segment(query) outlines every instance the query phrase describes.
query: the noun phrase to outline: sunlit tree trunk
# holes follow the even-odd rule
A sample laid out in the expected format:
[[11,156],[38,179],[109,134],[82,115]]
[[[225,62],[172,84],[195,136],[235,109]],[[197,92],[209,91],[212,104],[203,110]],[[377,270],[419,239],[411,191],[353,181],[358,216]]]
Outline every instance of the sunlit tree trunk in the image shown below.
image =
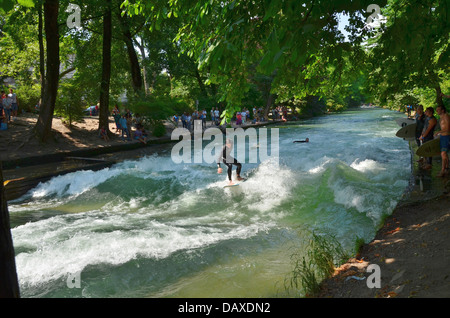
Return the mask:
[[41,141],[46,141],[51,135],[52,123],[58,88],[60,60],[59,53],[59,42],[58,19],[59,0],[46,0],[44,3],[44,20],[47,49],[46,74],[44,82],[44,92],[40,109],[39,116],[35,129],[37,135]]
[[102,73],[102,77],[100,91],[99,123],[99,130],[104,126],[106,130],[109,135],[109,118],[108,120],[109,112],[109,96],[111,73],[111,53],[112,31],[111,0],[106,0],[106,7],[103,22],[103,52]]

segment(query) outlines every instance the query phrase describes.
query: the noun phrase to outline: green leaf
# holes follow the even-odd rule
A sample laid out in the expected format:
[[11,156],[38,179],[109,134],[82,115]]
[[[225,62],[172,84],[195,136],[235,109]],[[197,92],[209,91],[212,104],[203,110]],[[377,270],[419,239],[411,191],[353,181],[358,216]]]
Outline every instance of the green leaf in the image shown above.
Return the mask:
[[32,0],[18,0],[18,3],[23,6],[28,7],[34,7],[34,1]]
[[15,4],[13,0],[0,0],[0,12],[4,12],[5,13],[13,9],[14,5]]
[[277,62],[279,59],[283,54],[286,48],[284,46],[275,56],[273,60],[273,63],[277,63]]

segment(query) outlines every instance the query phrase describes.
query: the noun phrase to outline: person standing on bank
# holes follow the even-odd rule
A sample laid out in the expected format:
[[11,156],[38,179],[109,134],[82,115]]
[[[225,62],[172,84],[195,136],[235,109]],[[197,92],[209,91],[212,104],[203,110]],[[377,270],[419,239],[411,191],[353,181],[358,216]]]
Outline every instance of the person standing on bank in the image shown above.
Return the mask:
[[415,115],[416,127],[415,136],[416,140],[416,144],[420,147],[421,144],[420,137],[422,133],[424,126],[426,117],[424,113],[423,107],[422,105],[418,105]]
[[[434,131],[436,127],[437,123],[437,121],[435,117],[434,116],[434,110],[432,107],[428,107],[425,112],[426,118],[423,131],[421,137],[420,135],[420,140],[422,140],[422,143],[433,140],[434,138]],[[432,157],[428,157],[426,165],[424,165],[423,169],[431,169],[432,161]]]
[[436,176],[443,177],[448,174],[449,162],[447,151],[449,150],[450,136],[450,119],[448,114],[444,106],[438,106],[436,110],[440,118],[440,131],[436,134],[440,136],[440,148],[442,161],[442,165],[441,172]]
[[2,97],[1,95],[3,107],[4,110],[6,123],[10,123],[11,119],[11,107],[12,101],[10,97],[3,91],[2,92]]
[[11,89],[10,87],[8,96],[11,100],[11,114],[13,117],[17,117],[18,116],[18,112],[19,102],[16,94],[14,93],[12,87]]

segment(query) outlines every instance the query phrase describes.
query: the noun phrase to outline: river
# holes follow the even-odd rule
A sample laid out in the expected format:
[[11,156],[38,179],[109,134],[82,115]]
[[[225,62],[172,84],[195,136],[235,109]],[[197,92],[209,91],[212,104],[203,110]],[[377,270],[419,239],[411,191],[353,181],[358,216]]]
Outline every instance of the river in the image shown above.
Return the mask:
[[[173,163],[170,149],[135,161],[128,160],[97,172],[81,171],[57,177],[37,187],[21,198],[8,203],[16,256],[16,264],[22,297],[286,297],[284,283],[293,268],[291,256],[313,231],[333,235],[346,250],[352,251],[357,237],[367,242],[373,238],[385,215],[391,213],[407,188],[411,173],[410,151],[407,143],[394,135],[399,128],[394,119],[405,115],[384,109],[361,109],[306,120],[287,125],[267,127],[279,129],[279,156],[262,162],[244,164],[242,175],[248,179],[238,187],[224,189],[226,174],[218,175],[216,165],[204,163]],[[308,136],[310,143],[292,143]]]

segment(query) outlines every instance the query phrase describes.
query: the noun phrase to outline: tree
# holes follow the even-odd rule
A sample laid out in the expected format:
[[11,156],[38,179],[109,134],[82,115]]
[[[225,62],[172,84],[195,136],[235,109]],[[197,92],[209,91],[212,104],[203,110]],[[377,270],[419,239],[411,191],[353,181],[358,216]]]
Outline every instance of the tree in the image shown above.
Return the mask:
[[42,102],[38,119],[35,128],[38,138],[42,141],[46,141],[51,135],[52,123],[58,89],[60,60],[59,51],[60,51],[59,44],[58,14],[59,6],[59,1],[55,0],[45,0],[44,5],[45,32],[46,36],[46,45],[47,49],[46,56],[46,74],[44,82],[44,94],[42,97]]
[[109,96],[111,73],[111,52],[112,30],[112,7],[111,0],[107,0],[105,10],[103,21],[103,52],[102,73],[102,77],[100,89],[100,96],[99,119],[99,130],[103,127],[109,132],[109,118],[108,120],[109,112]]
[[382,100],[394,100],[403,101],[398,97],[417,88],[428,88],[435,91],[435,105],[443,105],[441,85],[450,66],[449,51],[449,42],[450,27],[448,19],[448,4],[444,1],[431,0],[421,1],[390,0],[382,12],[387,18],[387,22],[369,43],[371,45],[370,52],[370,62],[372,70],[369,79],[373,92]]
[[20,297],[19,285],[16,271],[14,247],[12,240],[7,203],[4,192],[2,169],[0,161],[0,298],[16,298]]
[[138,57],[135,50],[134,45],[133,37],[130,29],[129,20],[127,15],[122,15],[119,7],[117,15],[121,28],[123,39],[126,45],[128,55],[130,64],[132,85],[135,93],[137,95],[142,91],[143,85],[143,81],[140,67]]
[[[217,2],[205,0],[201,1],[174,1],[164,6],[161,2],[125,1],[129,14],[143,14],[150,19],[155,27],[159,27],[163,20],[172,16],[182,16],[185,22],[179,30],[176,41],[180,42],[187,54],[196,59],[200,70],[208,70],[207,84],[217,84],[222,100],[227,102],[226,116],[230,117],[239,108],[243,99],[250,88],[251,67],[257,64],[257,72],[267,76],[273,76],[270,93],[279,95],[283,89],[288,89],[291,97],[304,97],[318,93],[323,86],[327,84],[327,78],[332,78],[327,72],[327,63],[336,63],[335,72],[341,72],[339,56],[344,52],[354,49],[352,45],[343,41],[343,37],[337,26],[338,13],[346,12],[353,16],[365,11],[368,5],[372,3],[383,5],[387,1],[364,1],[356,2],[340,1],[318,2],[314,0],[304,1],[273,0]],[[361,43],[360,37],[355,37],[353,45],[357,46]]]

